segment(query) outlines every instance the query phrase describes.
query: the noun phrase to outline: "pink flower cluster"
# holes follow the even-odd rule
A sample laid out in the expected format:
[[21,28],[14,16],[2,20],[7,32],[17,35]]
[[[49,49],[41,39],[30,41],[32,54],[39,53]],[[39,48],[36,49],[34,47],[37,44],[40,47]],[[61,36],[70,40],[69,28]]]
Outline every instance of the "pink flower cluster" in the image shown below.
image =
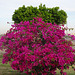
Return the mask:
[[64,30],[61,29],[60,26],[56,25],[57,24],[46,23],[43,21],[41,20],[43,19],[36,17],[38,18],[35,18],[29,22],[30,21],[20,22],[19,24],[15,24],[11,26],[13,27],[3,36],[2,37],[0,40],[0,48],[2,49],[6,49],[6,53],[2,56],[4,57],[2,61],[3,64],[9,62],[11,66],[14,70],[18,70],[22,72],[25,72],[26,74],[37,75],[55,75],[56,72],[55,72],[57,68],[61,70],[63,74],[64,67],[68,68],[70,64],[71,65],[74,64],[75,60],[75,53],[74,55],[75,50],[71,47],[72,45],[72,43],[71,42],[66,40],[63,38],[65,35]]
[[75,40],[75,36],[70,34],[67,35],[72,39],[70,40]]

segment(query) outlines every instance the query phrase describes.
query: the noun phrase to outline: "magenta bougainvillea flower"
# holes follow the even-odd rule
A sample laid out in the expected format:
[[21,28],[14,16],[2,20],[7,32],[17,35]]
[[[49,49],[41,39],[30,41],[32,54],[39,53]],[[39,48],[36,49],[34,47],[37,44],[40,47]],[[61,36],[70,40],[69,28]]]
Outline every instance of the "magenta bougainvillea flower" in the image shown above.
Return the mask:
[[[1,37],[0,42],[0,49],[6,49],[5,52],[6,52],[3,56],[2,64],[3,62],[3,64],[9,62],[11,66],[14,70],[18,70],[22,72],[25,72],[26,74],[37,75],[54,75],[57,73],[55,72],[57,68],[60,69],[62,74],[66,75],[66,73],[62,71],[66,68],[68,69],[70,64],[71,65],[74,64],[75,60],[75,50],[71,47],[72,45],[71,41],[69,41],[65,40],[64,35],[65,37],[64,29],[62,30],[60,26],[55,24],[47,23],[45,23],[45,22],[41,20],[43,19],[37,17],[30,21],[21,22],[18,24],[11,25],[12,27],[5,35]],[[72,36],[73,38],[72,37],[73,41],[75,37],[73,36]]]

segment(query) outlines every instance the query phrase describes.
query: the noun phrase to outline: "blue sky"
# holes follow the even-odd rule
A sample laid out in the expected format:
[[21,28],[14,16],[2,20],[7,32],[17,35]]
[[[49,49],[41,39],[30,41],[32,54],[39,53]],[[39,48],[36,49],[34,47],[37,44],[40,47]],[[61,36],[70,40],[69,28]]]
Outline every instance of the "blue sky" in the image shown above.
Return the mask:
[[[7,24],[7,22],[12,22],[12,16],[16,8],[17,10],[18,8],[24,6],[22,5],[29,6],[31,5],[36,7],[37,5],[37,8],[40,4],[41,3],[46,5],[46,7],[50,8],[58,6],[59,8],[60,6],[60,11],[62,9],[63,10],[67,13],[68,17],[67,20],[67,24],[69,28],[71,27],[75,28],[75,0],[0,0],[0,34],[2,34],[7,33],[5,32],[11,28],[11,24]],[[74,30],[72,31],[71,32],[71,33],[75,33],[75,30]]]

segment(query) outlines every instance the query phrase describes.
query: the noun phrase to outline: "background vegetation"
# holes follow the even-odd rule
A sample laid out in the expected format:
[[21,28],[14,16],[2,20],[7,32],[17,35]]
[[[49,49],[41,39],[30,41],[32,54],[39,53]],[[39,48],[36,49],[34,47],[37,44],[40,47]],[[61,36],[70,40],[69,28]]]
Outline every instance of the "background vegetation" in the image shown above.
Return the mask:
[[25,5],[24,5],[21,7],[20,7],[16,10],[15,11],[13,15],[12,14],[12,19],[15,23],[19,23],[19,22],[27,20],[25,21],[29,21],[33,19],[33,17],[37,17],[37,16],[42,18],[44,20],[42,21],[48,22],[53,24],[55,22],[57,24],[65,24],[67,19],[67,15],[65,11],[63,10],[59,10],[59,7],[48,8],[44,5],[40,4],[39,7],[39,8],[31,6],[25,7]]

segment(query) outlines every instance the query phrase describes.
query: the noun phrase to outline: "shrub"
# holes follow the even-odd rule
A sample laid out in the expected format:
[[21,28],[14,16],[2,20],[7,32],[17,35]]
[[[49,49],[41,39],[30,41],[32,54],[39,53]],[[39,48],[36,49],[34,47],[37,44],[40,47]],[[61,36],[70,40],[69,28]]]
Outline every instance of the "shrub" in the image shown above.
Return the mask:
[[12,20],[16,23],[20,23],[22,21],[26,21],[24,20],[29,21],[33,19],[33,17],[37,17],[38,16],[42,18],[43,20],[43,21],[54,24],[54,22],[57,24],[65,24],[66,23],[67,15],[65,11],[63,10],[59,10],[59,7],[47,8],[44,4],[43,7],[41,3],[39,6],[39,8],[31,6],[25,7],[24,4],[21,8],[20,6],[17,10],[16,9],[13,15],[12,16]]
[[55,72],[57,68],[60,69],[62,74],[66,74],[63,71],[64,69],[70,67],[68,66],[74,64],[75,60],[75,53],[74,55],[75,50],[71,47],[72,45],[71,41],[68,41],[63,38],[65,35],[64,30],[62,30],[60,26],[55,24],[47,23],[45,23],[45,22],[41,20],[43,19],[36,17],[38,18],[34,18],[34,20],[28,21],[23,22],[23,21],[18,24],[16,24],[12,25],[12,27],[0,40],[0,48],[2,49],[6,49],[6,52],[3,56],[2,64],[3,62],[3,64],[9,62],[11,66],[14,70],[18,70],[19,71],[27,73],[25,74],[38,75],[55,75],[56,72]]

